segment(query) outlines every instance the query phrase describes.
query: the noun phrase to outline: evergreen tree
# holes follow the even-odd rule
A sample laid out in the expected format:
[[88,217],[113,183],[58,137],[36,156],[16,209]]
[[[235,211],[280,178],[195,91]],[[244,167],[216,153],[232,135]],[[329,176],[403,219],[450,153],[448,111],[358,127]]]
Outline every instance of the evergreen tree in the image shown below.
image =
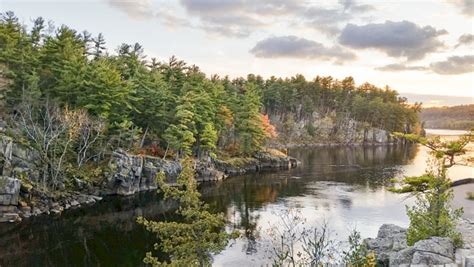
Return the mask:
[[210,266],[212,261],[212,255],[223,250],[230,239],[237,236],[235,233],[231,234],[226,233],[225,228],[225,219],[223,214],[215,214],[210,212],[208,205],[203,203],[200,199],[200,194],[197,189],[197,183],[194,177],[193,162],[189,157],[182,160],[183,169],[177,180],[178,187],[173,187],[165,183],[163,174],[158,175],[159,188],[164,194],[164,199],[176,199],[180,204],[180,208],[175,211],[179,218],[179,222],[167,220],[163,221],[156,221],[148,220],[142,217],[137,218],[137,222],[145,226],[147,230],[155,234],[160,241],[154,245],[155,249],[159,250],[167,254],[170,260],[164,260],[154,256],[152,252],[148,252],[144,259],[144,263],[154,266]]

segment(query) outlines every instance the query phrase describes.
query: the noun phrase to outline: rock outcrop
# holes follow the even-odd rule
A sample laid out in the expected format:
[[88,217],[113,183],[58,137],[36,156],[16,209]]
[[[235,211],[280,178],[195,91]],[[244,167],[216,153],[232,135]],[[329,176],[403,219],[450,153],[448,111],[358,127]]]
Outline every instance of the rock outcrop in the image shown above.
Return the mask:
[[19,199],[20,187],[20,180],[8,177],[0,176],[0,222],[11,221],[17,221],[19,218],[17,211],[17,207]]
[[280,134],[278,143],[273,146],[292,146],[322,144],[392,144],[400,141],[392,137],[388,131],[381,129],[369,127],[365,124],[357,121],[349,117],[339,118],[334,114],[321,115],[320,113],[314,112],[309,115],[304,115],[300,112],[295,113],[273,113],[269,114],[271,123],[275,126]]
[[385,224],[380,227],[377,237],[365,239],[364,241],[370,251],[375,251],[377,258],[377,263],[381,266],[432,266],[436,265],[445,266],[457,266],[455,262],[464,261],[463,266],[469,266],[469,255],[465,255],[457,261],[455,256],[457,253],[451,239],[442,237],[433,237],[416,242],[413,246],[408,246],[406,242],[406,229],[392,224]]
[[365,240],[369,250],[373,250],[377,256],[377,259],[379,263],[387,267],[391,258],[393,258],[394,254],[407,248],[406,235],[406,229],[392,224],[385,224],[380,227],[376,238],[369,238]]
[[[156,177],[159,172],[164,172],[168,183],[172,184],[176,182],[176,178],[182,169],[182,167],[179,161],[167,160],[150,156],[134,155],[129,154],[123,151],[115,151],[109,163],[111,171],[107,176],[107,180],[103,192],[107,194],[130,195],[137,192],[149,190],[157,188]],[[296,159],[289,157],[281,157],[273,156],[267,153],[257,153],[254,158],[246,159],[238,164],[213,159],[209,159],[197,161],[195,165],[196,175],[197,182],[216,181],[224,179],[228,176],[237,175],[264,170],[281,169],[288,169],[296,167],[298,163]]]
[[[182,168],[180,161],[166,160],[155,157],[129,154],[121,150],[113,152],[108,165],[108,171],[104,173],[104,181],[99,185],[72,177],[71,181],[75,186],[75,191],[64,191],[58,199],[53,199],[40,190],[35,190],[32,185],[40,180],[41,163],[39,155],[35,150],[14,141],[11,137],[0,133],[0,221],[15,221],[23,217],[42,214],[59,213],[66,209],[94,203],[104,195],[130,195],[142,191],[157,189],[158,185],[156,180],[157,174],[161,172],[165,173],[167,183],[174,184]],[[236,175],[263,170],[278,169],[288,169],[296,166],[298,162],[294,158],[283,156],[273,156],[268,153],[259,153],[249,160],[243,161],[238,164],[232,164],[228,162],[215,160],[210,158],[201,160],[195,162],[196,178],[198,182],[215,181],[223,179],[230,175]],[[22,185],[20,181],[28,181]],[[29,201],[34,197],[35,201]]]

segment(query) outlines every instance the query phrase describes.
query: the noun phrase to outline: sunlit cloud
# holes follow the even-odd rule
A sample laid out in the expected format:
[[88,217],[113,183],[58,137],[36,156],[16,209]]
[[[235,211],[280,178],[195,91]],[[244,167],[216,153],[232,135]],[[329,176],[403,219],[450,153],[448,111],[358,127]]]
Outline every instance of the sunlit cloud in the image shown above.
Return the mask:
[[402,64],[389,64],[381,67],[377,67],[376,70],[385,71],[395,72],[406,71],[425,71],[430,69],[424,66],[413,66]]
[[152,4],[150,0],[107,0],[110,6],[114,7],[126,13],[130,18],[135,19],[148,19],[153,18]]

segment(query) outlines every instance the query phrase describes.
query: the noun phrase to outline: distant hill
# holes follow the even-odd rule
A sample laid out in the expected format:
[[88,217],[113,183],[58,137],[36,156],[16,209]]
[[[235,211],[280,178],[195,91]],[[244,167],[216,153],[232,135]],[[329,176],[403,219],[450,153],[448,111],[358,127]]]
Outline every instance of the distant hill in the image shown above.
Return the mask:
[[424,107],[437,107],[450,106],[467,105],[474,104],[474,97],[458,96],[434,95],[417,94],[411,93],[400,92],[400,96],[406,97],[409,103],[422,102]]
[[463,105],[448,107],[434,107],[426,108],[422,109],[420,116],[420,120],[425,123],[425,128],[441,129],[445,129],[468,130],[474,127],[474,103],[469,105]]

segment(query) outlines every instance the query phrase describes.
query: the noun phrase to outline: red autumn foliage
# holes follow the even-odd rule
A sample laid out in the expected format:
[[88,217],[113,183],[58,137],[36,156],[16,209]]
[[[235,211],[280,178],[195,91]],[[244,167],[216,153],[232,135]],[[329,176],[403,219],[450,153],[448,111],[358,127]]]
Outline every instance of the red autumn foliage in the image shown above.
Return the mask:
[[278,134],[275,127],[270,122],[268,115],[264,114],[259,114],[261,115],[262,125],[262,129],[264,130],[266,137],[272,139],[277,137],[278,135]]

